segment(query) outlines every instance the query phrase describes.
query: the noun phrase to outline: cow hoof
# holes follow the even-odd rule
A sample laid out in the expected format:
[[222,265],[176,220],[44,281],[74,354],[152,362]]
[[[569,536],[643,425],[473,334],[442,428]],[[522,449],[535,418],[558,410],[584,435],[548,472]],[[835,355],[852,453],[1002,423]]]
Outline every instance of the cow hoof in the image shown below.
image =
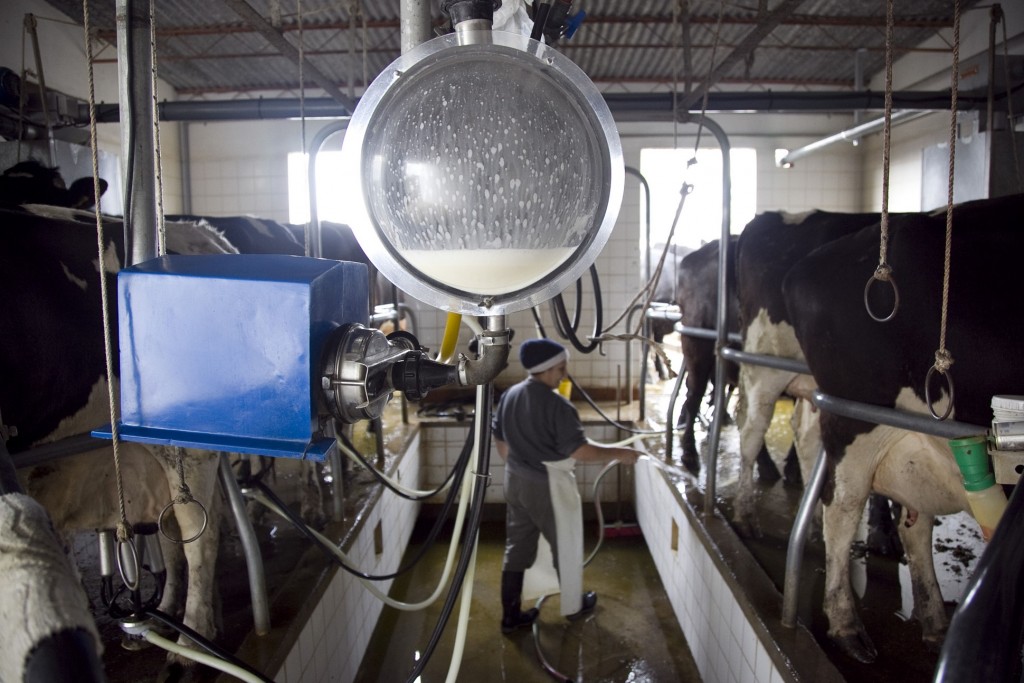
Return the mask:
[[765,448],[762,448],[758,455],[756,460],[758,476],[759,480],[763,483],[773,483],[778,481],[782,476],[778,468]]
[[194,665],[194,663],[187,665],[177,661],[170,661],[162,668],[157,677],[157,683],[194,683],[200,679],[199,673],[197,669],[201,668]]
[[860,662],[867,664],[873,663],[877,657],[877,650],[866,634],[852,634],[844,636],[833,636],[832,638],[836,645],[848,656]]

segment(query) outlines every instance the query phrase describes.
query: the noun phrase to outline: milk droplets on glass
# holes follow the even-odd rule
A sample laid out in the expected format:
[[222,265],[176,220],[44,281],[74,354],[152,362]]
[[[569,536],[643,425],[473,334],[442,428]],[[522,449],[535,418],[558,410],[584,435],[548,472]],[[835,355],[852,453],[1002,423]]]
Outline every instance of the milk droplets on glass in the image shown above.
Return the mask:
[[374,221],[399,255],[425,276],[459,290],[482,295],[502,294],[528,287],[559,268],[585,241],[602,207],[601,148],[592,131],[578,123],[585,113],[559,93],[559,86],[548,74],[523,68],[519,62],[493,53],[446,64],[418,77],[429,79],[430,87],[419,86],[416,97],[401,97],[401,76],[395,87],[388,117],[379,121],[367,132],[363,157],[363,187]]

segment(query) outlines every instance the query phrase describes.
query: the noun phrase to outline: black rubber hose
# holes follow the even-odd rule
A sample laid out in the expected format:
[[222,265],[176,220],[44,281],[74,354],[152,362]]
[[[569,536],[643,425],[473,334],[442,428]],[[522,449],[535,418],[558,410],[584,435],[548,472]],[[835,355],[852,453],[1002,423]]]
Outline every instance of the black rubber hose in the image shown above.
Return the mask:
[[378,575],[366,573],[345,564],[333,553],[334,548],[327,547],[299,516],[294,513],[270,488],[261,482],[255,482],[255,487],[260,489],[281,511],[288,520],[304,535],[326,554],[328,558],[346,572],[363,579],[375,581],[380,581],[393,579],[408,571],[416,565],[433,545],[453,506],[465,472],[473,438],[472,429],[454,470],[456,478],[446,498],[439,515],[420,550],[406,563],[391,573]]
[[[432,655],[443,633],[455,604],[461,592],[461,588],[473,554],[472,550],[476,542],[482,517],[483,504],[487,488],[481,480],[475,488],[467,527],[463,533],[463,547],[453,582],[450,588],[437,623],[426,648],[407,679],[407,683],[414,683],[419,678]],[[485,396],[483,409],[478,417],[480,421],[480,439],[476,473],[489,473],[490,447],[490,423],[486,418],[491,412],[491,384],[484,388]]]
[[[396,495],[404,499],[417,502],[427,500],[440,493],[455,474],[457,468],[453,468],[444,481],[438,488],[431,492],[420,495],[411,495],[398,488],[382,473],[376,468],[357,450],[348,437],[339,432],[338,436],[349,450],[355,455],[358,460],[379,482]],[[465,446],[458,462],[463,462],[466,449]]]
[[[551,303],[553,316],[560,335],[569,341],[576,350],[585,354],[591,353],[600,346],[600,342],[593,338],[586,346],[580,341],[570,322],[562,296],[559,294],[552,298]],[[603,327],[603,301],[600,286],[599,276],[596,267],[592,265],[590,269],[590,273],[594,291],[595,313],[593,337],[598,337]]]
[[144,611],[144,615],[158,621],[190,639],[212,655],[244,670],[250,674],[267,683],[273,683],[272,679],[268,678],[252,667],[229,652],[204,637],[194,630],[163,612],[157,609],[149,609]]

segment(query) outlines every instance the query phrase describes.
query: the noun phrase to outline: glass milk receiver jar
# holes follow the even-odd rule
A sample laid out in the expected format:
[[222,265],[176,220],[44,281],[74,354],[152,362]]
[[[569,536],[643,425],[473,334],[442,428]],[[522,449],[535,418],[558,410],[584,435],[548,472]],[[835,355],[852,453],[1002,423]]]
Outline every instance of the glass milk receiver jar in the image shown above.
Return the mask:
[[592,264],[610,235],[621,202],[624,170],[618,135],[605,101],[584,73],[563,55],[528,37],[501,32],[475,31],[438,37],[396,59],[367,89],[348,126],[342,153],[345,176],[357,180],[352,221],[356,236],[376,267],[400,288],[428,304],[455,313],[491,316],[524,309],[550,298],[580,276]]

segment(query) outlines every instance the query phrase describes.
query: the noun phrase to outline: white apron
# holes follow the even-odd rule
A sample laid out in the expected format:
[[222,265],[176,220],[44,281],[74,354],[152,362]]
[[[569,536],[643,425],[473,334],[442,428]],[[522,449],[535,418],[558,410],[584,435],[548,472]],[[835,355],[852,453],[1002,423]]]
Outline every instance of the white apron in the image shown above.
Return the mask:
[[582,580],[583,568],[582,507],[574,472],[575,462],[571,457],[563,460],[544,463],[548,470],[549,491],[555,516],[559,563],[559,584],[561,595],[561,615],[566,616],[578,612],[582,607],[583,584]]

